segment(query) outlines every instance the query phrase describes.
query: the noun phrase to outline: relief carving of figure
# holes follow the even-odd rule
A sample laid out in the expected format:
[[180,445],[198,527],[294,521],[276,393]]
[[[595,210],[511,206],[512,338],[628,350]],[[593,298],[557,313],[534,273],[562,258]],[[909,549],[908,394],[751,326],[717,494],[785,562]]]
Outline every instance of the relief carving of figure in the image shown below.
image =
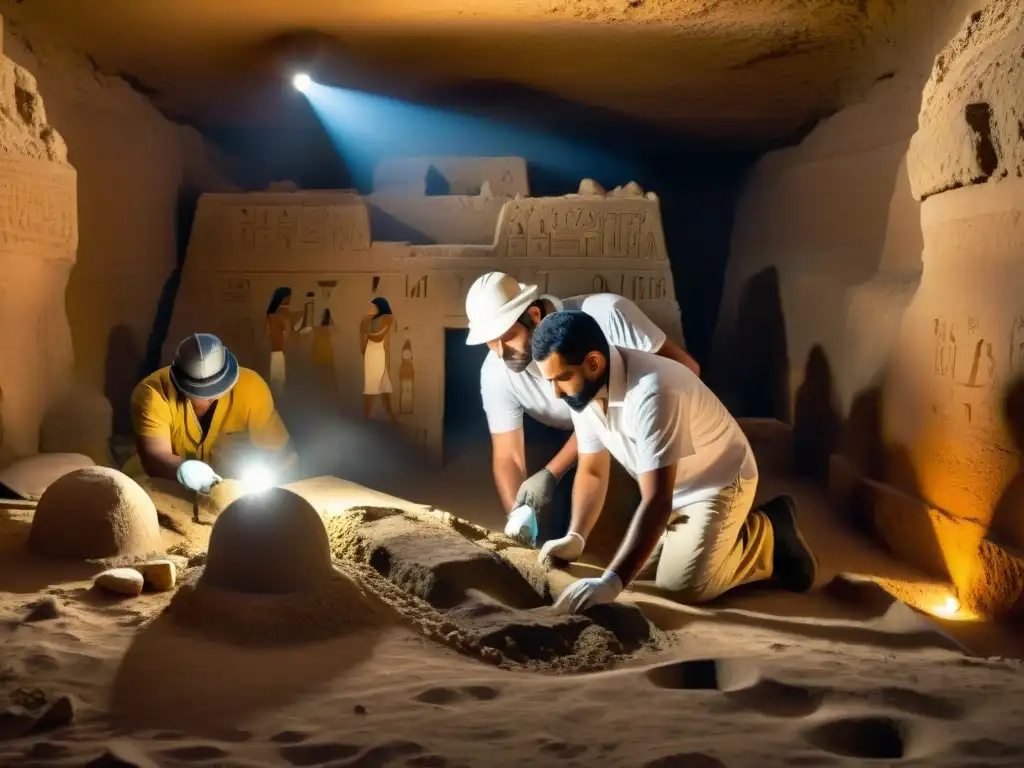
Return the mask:
[[302,323],[304,312],[291,310],[292,289],[288,287],[278,287],[274,292],[266,310],[267,326],[271,347],[269,381],[270,386],[275,395],[283,394],[286,378],[285,349],[286,338],[297,333]]
[[378,297],[373,299],[367,307],[367,313],[360,325],[361,344],[364,366],[364,399],[363,410],[365,418],[370,416],[375,398],[379,396],[382,402],[389,420],[395,421],[390,395],[393,391],[390,375],[390,339],[394,324],[394,318],[388,300]]
[[331,315],[330,309],[325,309],[322,314],[320,322],[313,330],[313,338],[311,356],[311,361],[323,395],[330,400],[331,404],[336,404],[338,393],[333,344],[332,338],[335,328],[335,324]]

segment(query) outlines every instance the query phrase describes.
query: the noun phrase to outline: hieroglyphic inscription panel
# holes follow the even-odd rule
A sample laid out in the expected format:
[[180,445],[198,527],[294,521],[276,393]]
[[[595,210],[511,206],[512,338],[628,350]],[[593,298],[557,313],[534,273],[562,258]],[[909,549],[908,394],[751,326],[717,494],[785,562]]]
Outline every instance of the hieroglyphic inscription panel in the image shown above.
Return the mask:
[[332,252],[369,249],[371,241],[367,214],[363,206],[341,204],[337,205],[238,205],[224,207],[224,226],[228,229],[228,246],[240,250],[279,251],[327,251]]
[[933,378],[931,411],[935,417],[961,426],[993,430],[998,428],[1000,420],[1000,399],[1004,382],[1020,371],[1019,348],[1015,348],[1015,338],[1024,341],[1015,321],[1012,328],[1001,328],[978,313],[960,316],[936,317],[931,321],[933,340],[931,363]]
[[7,243],[12,240],[47,246],[72,258],[77,247],[76,174],[71,168],[48,162],[31,160],[0,160],[0,238]]
[[506,209],[505,246],[503,255],[515,257],[591,257],[660,260],[665,258],[660,241],[660,217],[654,204],[643,205],[646,201],[611,200],[582,202],[572,199],[550,201],[509,203]]

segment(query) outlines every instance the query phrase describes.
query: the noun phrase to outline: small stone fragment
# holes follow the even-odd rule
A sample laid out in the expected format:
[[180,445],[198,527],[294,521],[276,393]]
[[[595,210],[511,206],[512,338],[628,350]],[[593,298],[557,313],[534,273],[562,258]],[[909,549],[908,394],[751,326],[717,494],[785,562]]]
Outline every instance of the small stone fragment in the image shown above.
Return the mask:
[[75,707],[71,697],[63,695],[53,702],[36,720],[31,729],[31,733],[40,733],[50,731],[71,725],[75,717]]
[[103,572],[96,577],[94,581],[95,585],[115,593],[131,596],[138,596],[143,591],[144,579],[140,572],[132,568],[115,568]]
[[56,619],[62,615],[61,605],[53,595],[46,595],[31,606],[24,619],[27,622],[33,622]]
[[10,697],[12,702],[18,706],[30,711],[37,711],[43,708],[47,702],[47,696],[43,690],[36,688],[31,688],[20,687],[11,692]]
[[581,181],[578,190],[578,195],[597,196],[603,196],[607,193],[604,188],[598,183],[594,179],[586,178]]
[[365,715],[367,712],[366,707],[360,704],[354,706],[353,710],[355,714],[360,715]]
[[150,759],[135,745],[126,741],[116,741],[107,744],[104,753],[86,764],[86,768],[158,768],[157,763]]
[[142,574],[145,586],[155,591],[167,591],[174,588],[176,583],[177,571],[175,564],[167,558],[148,562],[138,566],[138,571]]

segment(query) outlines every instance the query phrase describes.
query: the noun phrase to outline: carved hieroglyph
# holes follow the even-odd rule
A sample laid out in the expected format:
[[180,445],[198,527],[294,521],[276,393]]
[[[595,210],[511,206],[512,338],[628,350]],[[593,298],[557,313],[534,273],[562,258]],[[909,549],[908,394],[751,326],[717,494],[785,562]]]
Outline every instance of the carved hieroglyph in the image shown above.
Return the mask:
[[75,170],[67,163],[66,146],[57,132],[47,122],[42,100],[32,75],[6,58],[0,57],[0,322],[3,328],[0,343],[3,440],[1,461],[37,452],[41,425],[46,411],[63,397],[71,384],[73,361],[71,336],[65,311],[65,287],[75,261],[78,237]]
[[[337,408],[354,416],[365,414],[402,423],[410,437],[436,457],[442,456],[446,378],[450,376],[478,377],[479,371],[445,371],[446,328],[465,328],[465,294],[478,276],[497,269],[559,297],[608,291],[630,297],[679,344],[683,338],[657,198],[628,185],[611,193],[507,200],[501,208],[470,205],[432,206],[429,210],[463,210],[463,215],[494,218],[473,223],[472,230],[486,226],[495,234],[491,244],[418,246],[373,240],[364,199],[345,191],[204,195],[200,200],[164,356],[167,361],[180,337],[199,330],[219,334],[243,364],[268,377],[282,404],[299,399],[308,406],[305,370],[326,384],[318,392],[336,389]],[[390,320],[386,320],[369,303],[386,297]]]
[[626,258],[656,261],[665,259],[666,255],[661,227],[660,210],[656,202],[641,198],[604,198],[598,206],[592,199],[562,198],[553,200],[530,199],[510,202],[503,210],[499,226],[499,254],[515,257],[549,257]]

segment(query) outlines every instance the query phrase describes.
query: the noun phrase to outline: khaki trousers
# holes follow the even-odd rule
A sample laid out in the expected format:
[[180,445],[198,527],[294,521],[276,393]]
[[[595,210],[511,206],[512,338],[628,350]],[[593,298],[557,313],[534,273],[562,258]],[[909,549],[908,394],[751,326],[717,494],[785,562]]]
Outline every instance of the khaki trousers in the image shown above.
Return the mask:
[[709,601],[738,586],[763,580],[771,577],[774,540],[771,525],[762,511],[751,510],[757,487],[757,480],[745,481],[738,479],[709,499],[674,510],[666,530],[654,551],[637,578],[647,580],[653,578],[657,587],[675,593],[675,598],[692,603]]

